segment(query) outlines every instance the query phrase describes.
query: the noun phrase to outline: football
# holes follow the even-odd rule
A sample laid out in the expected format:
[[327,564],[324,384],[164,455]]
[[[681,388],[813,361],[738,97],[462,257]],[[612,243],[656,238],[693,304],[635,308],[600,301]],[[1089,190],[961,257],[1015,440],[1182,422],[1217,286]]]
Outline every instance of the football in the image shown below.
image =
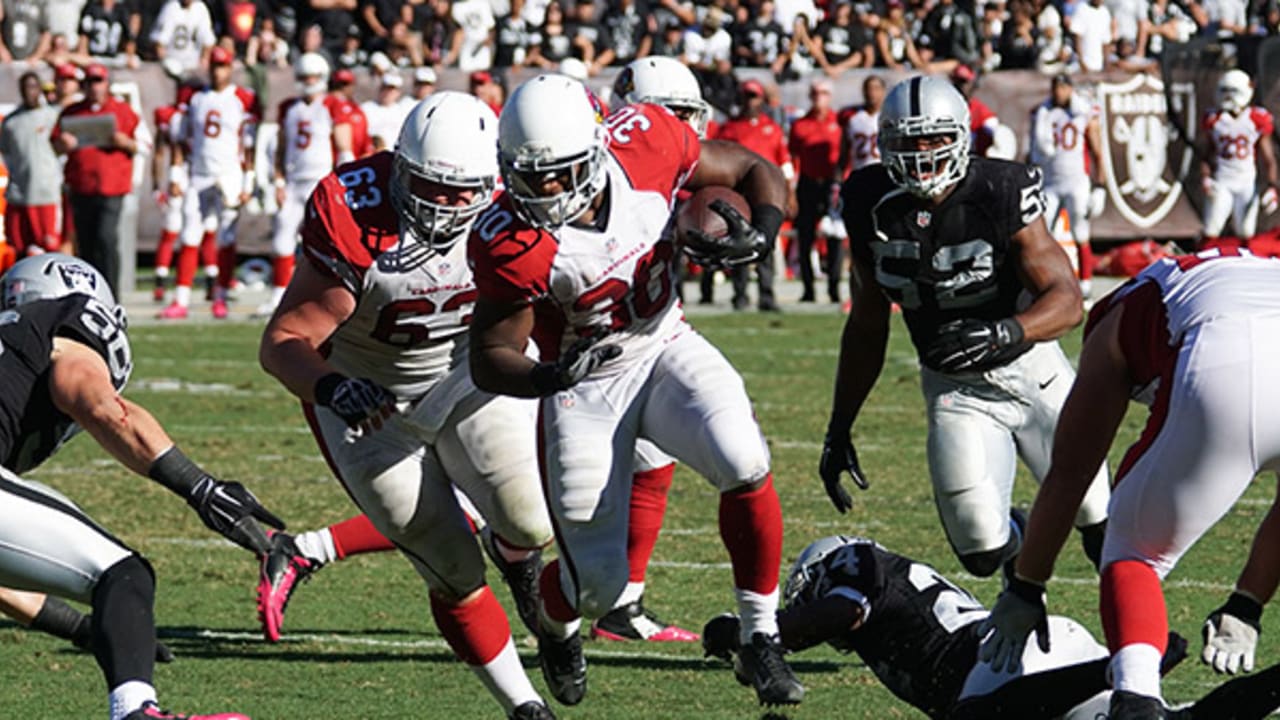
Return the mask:
[[714,238],[724,237],[728,232],[728,226],[722,216],[711,208],[711,204],[718,199],[723,200],[736,209],[747,221],[751,221],[751,210],[745,198],[730,188],[721,186],[709,186],[698,190],[682,202],[679,208],[676,221],[677,238],[683,245],[686,229],[698,229]]

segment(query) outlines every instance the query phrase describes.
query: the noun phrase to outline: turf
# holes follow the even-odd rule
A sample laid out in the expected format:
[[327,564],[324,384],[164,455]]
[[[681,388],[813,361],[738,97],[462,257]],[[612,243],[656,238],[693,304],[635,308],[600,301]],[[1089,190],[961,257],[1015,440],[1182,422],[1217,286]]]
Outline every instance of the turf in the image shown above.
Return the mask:
[[[115,465],[83,435],[30,477],[55,486],[152,561],[158,574],[157,618],[160,634],[180,658],[156,672],[163,702],[185,712],[235,710],[262,720],[290,718],[493,718],[501,715],[470,672],[453,659],[430,620],[423,585],[404,560],[393,554],[361,557],[327,568],[297,593],[287,615],[285,641],[273,646],[260,641],[252,602],[257,567],[248,555],[210,534],[178,498]],[[894,328],[886,368],[856,428],[859,453],[873,485],[843,517],[831,508],[816,474],[842,320],[837,314],[694,315],[695,324],[741,369],[773,452],[776,482],[786,521],[784,568],[809,541],[826,534],[868,534],[890,548],[931,563],[990,604],[999,590],[997,581],[968,578],[955,562],[939,527],[925,471],[924,422],[914,358],[901,325]],[[344,519],[354,509],[323,464],[293,399],[256,365],[259,325],[234,324],[193,327],[143,326],[131,332],[137,366],[128,394],[158,416],[187,453],[221,477],[243,481],[298,531]],[[590,643],[590,695],[580,707],[556,709],[564,718],[742,718],[762,715],[751,691],[736,684],[727,665],[702,658],[697,646]],[[716,532],[716,495],[705,482],[681,468],[671,494],[666,524],[649,576],[648,604],[666,618],[693,629],[733,605],[727,559]],[[18,718],[100,718],[106,710],[101,678],[91,658],[53,639],[0,622],[0,653],[5,669],[0,716]],[[1227,594],[1274,492],[1269,475],[1186,556],[1167,584],[1171,626],[1189,637],[1197,654],[1200,622]],[[822,648],[793,657],[810,694],[789,718],[889,718],[921,716],[882,688],[856,658]],[[1092,571],[1073,540],[1061,561],[1050,597],[1051,611],[1076,617],[1101,638]],[[1173,700],[1192,700],[1218,681],[1192,657],[1166,681],[1166,694]],[[1133,409],[1112,459],[1135,437],[1146,413]],[[523,657],[537,687],[542,688],[529,639],[519,634]],[[1271,631],[1263,632],[1259,663],[1276,660]],[[1029,505],[1035,488],[1023,470],[1015,496]],[[1064,343],[1072,356],[1078,351],[1078,333]]]

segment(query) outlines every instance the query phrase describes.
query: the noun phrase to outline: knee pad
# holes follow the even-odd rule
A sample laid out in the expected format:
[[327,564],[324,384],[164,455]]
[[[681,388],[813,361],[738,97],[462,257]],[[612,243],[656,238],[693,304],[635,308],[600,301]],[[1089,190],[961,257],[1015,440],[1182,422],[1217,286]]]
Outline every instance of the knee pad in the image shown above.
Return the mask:
[[93,590],[92,605],[96,608],[102,604],[102,599],[121,592],[132,592],[143,598],[154,598],[155,586],[154,570],[146,559],[138,555],[134,554],[116,563],[109,568],[98,578]]
[[998,549],[967,554],[962,554],[957,557],[968,572],[977,577],[988,577],[994,574],[1008,558],[1006,548],[1002,547]]

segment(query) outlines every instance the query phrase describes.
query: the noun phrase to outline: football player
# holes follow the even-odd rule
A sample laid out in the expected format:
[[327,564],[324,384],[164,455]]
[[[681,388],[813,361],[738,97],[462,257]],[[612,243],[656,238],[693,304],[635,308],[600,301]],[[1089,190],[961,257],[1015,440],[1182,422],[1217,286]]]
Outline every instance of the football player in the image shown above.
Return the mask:
[[[255,93],[232,84],[232,54],[223,48],[215,46],[210,52],[210,85],[193,95],[183,115],[183,126],[171,149],[171,168],[169,197],[182,197],[183,221],[174,301],[159,314],[160,319],[185,319],[187,315],[201,240],[205,231],[214,231],[217,243],[217,284],[211,308],[214,318],[222,319],[228,317],[227,292],[234,279],[236,255],[236,226],[241,206],[248,201],[256,183],[252,169],[254,128],[260,114]],[[189,177],[183,173],[189,153]]]
[[[1258,204],[1268,213],[1275,212],[1280,203],[1277,193],[1277,166],[1272,139],[1274,120],[1270,112],[1251,103],[1254,91],[1252,80],[1243,70],[1232,69],[1222,75],[1216,89],[1218,107],[1208,110],[1203,118],[1200,168],[1205,200],[1202,212],[1204,244],[1209,245],[1217,241],[1229,217],[1238,236],[1246,240],[1256,232]],[[1262,168],[1264,189],[1257,192],[1258,165]]]
[[[927,452],[936,505],[948,540],[967,571],[980,577],[990,576],[1018,553],[1022,523],[1010,511],[1010,497],[1019,455],[1037,479],[1047,473],[1057,415],[1075,374],[1055,339],[1081,321],[1081,291],[1066,256],[1049,233],[1044,220],[1039,168],[969,155],[968,108],[962,95],[944,80],[921,76],[898,83],[888,94],[881,112],[879,146],[883,163],[853,173],[843,185],[844,219],[852,250],[853,304],[843,332],[832,409],[819,469],[829,497],[841,513],[853,505],[840,477],[846,471],[861,488],[868,486],[849,432],[884,363],[892,302],[901,306],[918,358],[929,426]],[[1100,465],[1076,519],[1088,556],[1097,566],[1105,524],[1108,491],[1106,468]]]
[[[302,231],[304,258],[263,336],[260,355],[263,367],[304,402],[305,414],[329,467],[377,531],[399,547],[428,585],[432,615],[450,647],[472,669],[511,718],[549,718],[553,716],[525,674],[513,642],[506,614],[485,582],[483,557],[453,487],[460,487],[501,539],[507,562],[538,563],[539,549],[551,541],[551,529],[540,487],[532,432],[534,404],[477,390],[467,367],[468,329],[476,294],[462,239],[480,211],[491,203],[498,174],[496,158],[497,118],[484,103],[461,93],[439,92],[415,106],[401,131],[396,149],[343,165],[321,181],[309,200]],[[277,535],[272,542],[292,543],[288,535]]]
[[877,75],[868,75],[863,82],[862,89],[864,104],[854,109],[845,122],[845,131],[842,144],[840,167],[849,167],[852,172],[880,162],[880,154],[877,140],[879,131],[879,114],[885,98],[886,88],[883,78]]
[[[1018,674],[999,673],[977,659],[986,609],[964,589],[950,582],[932,567],[890,551],[868,539],[833,535],[814,542],[802,552],[789,573],[784,592],[786,605],[778,617],[782,641],[789,650],[799,651],[824,643],[844,653],[855,653],[893,694],[932,718],[983,720],[1045,718],[1088,720],[1106,716],[1110,694],[1105,676],[1107,652],[1082,625],[1067,617],[1054,616],[1047,619],[1056,639],[1048,652],[1034,646],[1024,648]],[[1169,717],[1212,720],[1261,718],[1280,705],[1274,689],[1280,665],[1245,680],[1228,683],[1193,706]],[[703,632],[704,651],[733,663],[740,652],[735,615],[722,615],[709,622]],[[1170,632],[1168,649],[1161,659],[1160,672],[1168,672],[1185,657],[1187,642]]]
[[1096,107],[1075,92],[1070,74],[1055,75],[1051,82],[1051,96],[1032,112],[1030,161],[1043,171],[1047,222],[1052,232],[1059,222],[1062,208],[1066,210],[1070,233],[1077,243],[1082,294],[1090,295],[1094,261],[1090,241],[1090,219],[1101,212],[1101,201],[1106,193],[1099,187],[1095,193],[1090,175],[1101,173],[1101,139]]
[[[93,652],[92,616],[83,614],[60,599],[41,593],[22,591],[0,587],[0,611],[24,626],[71,642],[82,650]],[[157,641],[155,658],[157,662],[168,663],[174,659],[170,648]]]
[[1080,359],[1079,376],[1062,411],[1049,471],[1036,498],[1016,572],[998,601],[987,626],[995,631],[982,653],[998,669],[1013,663],[1033,629],[1044,648],[1052,635],[1043,627],[1045,587],[1074,513],[1091,482],[1092,469],[1108,452],[1132,398],[1149,405],[1152,410],[1140,439],[1128,449],[1118,471],[1103,556],[1100,598],[1102,622],[1112,656],[1110,670],[1116,691],[1111,704],[1111,720],[1162,717],[1158,659],[1164,648],[1167,619],[1161,582],[1187,550],[1232,507],[1259,471],[1280,469],[1280,403],[1280,386],[1268,381],[1269,365],[1280,345],[1280,262],[1225,248],[1157,262],[1100,301],[1090,315]]
[[[541,579],[539,662],[552,694],[565,705],[580,703],[586,691],[586,667],[579,630],[581,617],[599,617],[610,611],[628,584],[628,510],[636,439],[645,438],[710,479],[720,490],[720,529],[734,568],[734,591],[743,617],[744,658],[759,699],[766,704],[799,703],[804,691],[785,661],[776,634],[777,575],[781,556],[781,512],[769,467],[769,455],[741,379],[727,360],[686,323],[674,289],[674,246],[666,234],[676,191],[718,185],[736,188],[753,205],[750,223],[726,204],[717,205],[732,231],[722,239],[686,232],[686,250],[712,267],[752,262],[767,252],[781,222],[788,187],[779,169],[738,145],[699,140],[694,130],[662,106],[645,104],[623,106],[605,122],[587,87],[564,75],[539,75],[520,86],[504,106],[499,129],[499,161],[506,192],[476,220],[468,244],[479,296],[471,329],[471,370],[477,386],[504,395],[541,399],[539,417],[547,495],[562,557],[546,566]],[[544,359],[538,363],[524,354],[532,338]]]
[[[188,717],[160,710],[152,680],[156,638],[153,615],[154,579],[150,563],[95,523],[66,498],[44,485],[21,479],[19,475],[39,465],[82,427],[119,462],[182,496],[210,528],[248,549],[264,553],[268,540],[257,519],[280,529],[284,525],[238,483],[219,481],[186,457],[149,412],[119,394],[133,368],[123,309],[117,306],[104,278],[86,262],[52,252],[21,261],[0,279],[0,360],[0,409],[0,577],[17,589],[50,593],[92,605],[91,642],[109,691],[111,720]],[[245,718],[239,713],[192,717]]]

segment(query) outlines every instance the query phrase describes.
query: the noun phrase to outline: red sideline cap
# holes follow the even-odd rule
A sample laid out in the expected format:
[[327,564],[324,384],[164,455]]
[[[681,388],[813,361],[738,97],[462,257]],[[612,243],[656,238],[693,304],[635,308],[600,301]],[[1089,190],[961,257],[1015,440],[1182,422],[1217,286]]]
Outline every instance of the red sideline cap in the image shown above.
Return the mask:
[[471,86],[475,86],[488,84],[492,82],[492,76],[487,71],[475,71],[469,75],[469,82]]
[[94,63],[87,65],[84,69],[84,77],[88,79],[101,79],[105,80],[108,76],[108,70],[105,65],[98,63]]
[[355,82],[355,78],[353,72],[349,69],[343,68],[334,72],[332,76],[333,83],[336,85],[343,85],[350,84]]
[[214,46],[211,51],[209,60],[211,65],[229,65],[233,63],[233,56],[231,52],[220,46]]
[[56,66],[54,74],[56,79],[74,79],[79,80],[82,76],[81,70],[73,64],[68,63],[64,63]]
[[765,96],[765,89],[759,81],[752,79],[748,79],[741,84],[741,89],[744,94],[749,94],[761,97]]
[[967,65],[963,64],[959,64],[952,70],[950,77],[953,81],[964,82],[972,81],[976,76],[975,72]]

